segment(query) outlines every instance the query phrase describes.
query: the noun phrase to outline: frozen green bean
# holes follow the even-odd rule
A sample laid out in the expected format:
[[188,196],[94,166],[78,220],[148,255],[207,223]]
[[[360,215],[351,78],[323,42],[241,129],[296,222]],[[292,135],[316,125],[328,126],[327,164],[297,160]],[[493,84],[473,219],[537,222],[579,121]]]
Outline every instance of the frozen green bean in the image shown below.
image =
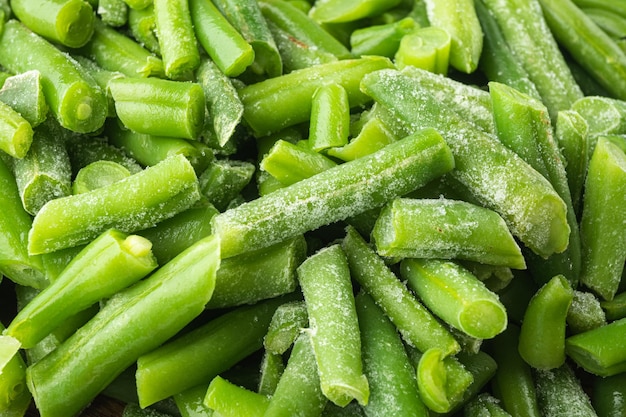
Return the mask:
[[560,367],[552,370],[538,370],[534,372],[534,376],[536,383],[536,390],[538,397],[538,404],[543,417],[568,417],[574,415],[584,417],[596,417],[597,415],[591,404],[590,399],[581,386],[581,382],[574,373],[573,369],[566,363]]
[[341,220],[381,205],[388,199],[408,192],[425,184],[430,180],[450,170],[454,164],[449,149],[435,130],[426,130],[394,143],[371,155],[335,167],[222,213],[212,220],[214,232],[220,236],[224,258],[256,248],[265,246],[336,221]]
[[0,92],[0,100],[10,106],[26,119],[33,128],[40,124],[46,119],[48,111],[48,105],[45,100],[43,93],[41,74],[38,70],[31,70],[23,73],[8,77],[2,85]]
[[130,32],[134,39],[155,55],[160,56],[160,48],[156,32],[156,25],[152,0],[148,0],[150,4],[141,9],[130,7],[128,11],[128,25]]
[[309,144],[312,150],[318,152],[322,152],[329,148],[333,147],[342,146],[348,143],[349,130],[350,124],[350,105],[347,91],[339,84],[327,84],[319,87],[312,96],[309,135]]
[[615,375],[626,370],[626,356],[621,346],[626,328],[626,319],[619,319],[600,327],[570,336],[565,341],[567,354],[571,358],[580,366],[589,372],[603,377]]
[[591,330],[607,324],[605,313],[598,298],[592,293],[584,291],[574,290],[574,295],[569,309],[568,310],[566,319],[568,328],[570,334],[576,334]]
[[127,168],[118,163],[111,161],[102,160],[94,162],[80,169],[72,183],[72,194],[78,194],[94,190],[121,180],[131,175]]
[[0,150],[13,157],[18,158],[23,158],[28,152],[32,144],[34,134],[31,124],[19,113],[6,103],[0,101]]
[[410,17],[405,17],[403,19],[389,23],[360,28],[353,31],[350,37],[350,41],[351,51],[354,56],[358,57],[366,55],[374,55],[385,56],[389,58],[393,58],[400,44],[402,38],[406,35],[416,30],[419,26],[415,20]]
[[267,333],[264,338],[264,347],[268,353],[276,355],[281,355],[289,349],[303,329],[309,326],[307,307],[304,301],[295,301],[281,305],[277,308],[270,323]]
[[326,0],[316,2],[309,12],[310,16],[316,21],[328,23],[337,23],[354,21],[365,18],[376,16],[398,5],[402,1],[398,0],[367,0],[359,2],[347,2],[339,0]]
[[224,417],[238,417],[243,415],[251,417],[255,416],[262,417],[264,414],[269,404],[270,398],[266,396],[236,385],[220,376],[216,376],[209,385],[204,402],[207,407],[220,415]]
[[203,196],[207,198],[218,210],[223,211],[227,209],[229,203],[239,195],[242,191],[251,181],[256,169],[254,165],[248,162],[243,161],[222,159],[214,161],[200,174],[199,179],[200,190]]
[[283,184],[288,185],[292,184],[336,166],[337,165],[333,160],[310,148],[310,144],[307,142],[303,144],[293,144],[285,140],[279,139],[275,143],[265,155],[261,161],[259,166],[261,170],[266,171]]
[[[28,248],[31,254],[44,253],[85,243],[94,238],[102,232],[112,227],[129,233],[149,227],[190,207],[200,198],[197,181],[193,168],[184,156],[178,155],[171,157],[156,165],[113,184],[89,192],[51,200],[37,213],[29,234]],[[161,187],[163,183],[169,184],[167,188]]]
[[420,28],[406,35],[401,39],[399,47],[394,56],[394,60],[397,68],[401,69],[409,65],[438,74],[447,74],[449,66],[451,42],[450,35],[447,31],[439,27],[429,26],[430,27]]

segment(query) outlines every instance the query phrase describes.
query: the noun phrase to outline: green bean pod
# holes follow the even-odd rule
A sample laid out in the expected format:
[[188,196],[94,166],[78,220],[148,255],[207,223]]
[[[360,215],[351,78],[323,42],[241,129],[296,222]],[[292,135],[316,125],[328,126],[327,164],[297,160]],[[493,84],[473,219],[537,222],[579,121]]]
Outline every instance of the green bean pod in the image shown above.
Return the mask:
[[505,308],[494,293],[466,269],[450,261],[418,259],[406,259],[401,262],[401,274],[408,282],[409,287],[413,289],[427,307],[443,320],[457,329],[473,337],[480,339],[489,339],[504,331],[507,325],[507,317]]
[[193,73],[200,63],[200,56],[188,2],[179,0],[153,0],[153,6],[156,28],[158,35],[159,48],[163,61],[166,76],[171,79],[188,79]]
[[103,138],[93,137],[90,136],[71,139],[66,142],[66,146],[72,169],[72,175],[75,176],[80,169],[92,163],[103,160],[115,162],[127,169],[132,174],[142,171],[143,167],[117,147],[111,145]]
[[339,0],[325,0],[316,3],[311,9],[309,13],[314,20],[325,23],[334,23],[349,22],[365,18],[379,15],[385,11],[391,9],[399,4],[401,0],[367,0],[359,2],[347,2]]
[[128,25],[130,32],[134,39],[135,39],[148,50],[156,55],[160,56],[160,47],[158,43],[158,39],[156,33],[156,25],[152,0],[149,0],[150,5],[140,9],[130,7],[128,11]]
[[258,137],[279,131],[284,128],[308,121],[310,117],[313,93],[321,86],[332,83],[336,83],[342,86],[348,93],[349,104],[351,108],[364,104],[370,100],[359,89],[360,80],[367,73],[391,66],[391,62],[386,58],[376,57],[366,57],[358,59],[332,62],[292,72],[279,77],[271,78],[245,87],[239,90],[241,100],[244,105],[244,119]]
[[[49,202],[37,213],[29,234],[29,250],[31,254],[44,253],[88,242],[105,230],[113,228],[129,233],[149,227],[190,207],[200,198],[194,169],[184,156],[178,155],[169,158],[156,165],[116,183],[86,193],[59,198]],[[162,187],[165,182],[169,187]]]
[[[281,376],[284,371],[285,367],[282,356],[283,355],[271,353],[266,351],[263,356],[261,363],[259,372],[260,374],[257,392],[266,395],[272,395],[275,391]],[[307,309],[303,306],[305,310]]]
[[626,370],[626,356],[621,346],[626,330],[626,319],[619,319],[603,326],[568,337],[565,342],[567,355],[575,361],[580,366],[587,371],[596,375],[604,377],[618,374]]
[[308,319],[307,306],[303,300],[299,300],[286,303],[278,307],[273,315],[263,342],[265,348],[268,353],[274,355],[281,355],[286,352],[290,348],[304,328],[308,327],[309,323]]
[[18,339],[23,348],[31,348],[64,320],[100,300],[111,296],[142,278],[158,266],[150,249],[151,243],[144,238],[134,235],[129,236],[112,229],[102,234],[83,249],[55,280],[21,310],[7,328],[6,333]]
[[112,27],[118,28],[127,24],[128,18],[128,10],[129,8],[127,4],[124,0],[99,0],[97,12],[98,15],[104,23]]
[[286,298],[276,298],[255,304],[236,308],[181,336],[148,353],[148,352],[138,358],[136,377],[139,403],[143,407],[201,384],[209,382],[217,375],[262,347],[263,339],[276,308],[285,302]]
[[621,99],[626,99],[626,53],[576,5],[570,0],[538,0],[541,4],[546,21],[558,42],[569,52],[580,65],[584,68],[605,88],[614,96]]
[[607,324],[606,316],[599,299],[592,293],[584,291],[574,290],[574,295],[571,306],[568,310],[566,319],[570,334],[577,334],[597,328]]
[[400,44],[402,38],[406,35],[416,30],[419,26],[415,20],[409,16],[400,20],[385,24],[374,25],[361,28],[354,30],[350,36],[351,53],[356,57],[360,57],[366,55],[378,55],[393,58]]
[[425,351],[431,348],[437,348],[445,355],[457,353],[460,349],[460,345],[451,334],[420,302],[395,275],[378,255],[365,241],[354,228],[348,227],[346,237],[342,240],[342,246],[347,256],[352,276],[376,302],[395,325],[405,341],[421,351]]
[[90,164],[80,169],[72,183],[72,194],[78,194],[94,190],[121,180],[131,175],[127,168],[115,162],[102,160]]
[[[32,396],[26,385],[26,365],[23,358],[19,354],[12,356],[10,360],[3,366],[0,375],[0,404],[0,412],[3,416],[12,417],[24,416],[26,409],[31,402]],[[5,331],[4,326],[0,323],[0,331]]]
[[620,319],[626,317],[626,292],[621,292],[614,296],[612,300],[606,301],[601,301],[601,305],[605,313],[607,320],[615,320]]
[[439,134],[433,130],[425,130],[390,145],[371,155],[335,167],[222,213],[212,220],[214,233],[220,235],[223,258],[268,245],[336,221],[341,220],[382,205],[387,200],[415,189],[451,169],[454,165],[449,149]]
[[101,67],[110,71],[120,72],[129,77],[148,77],[153,76],[160,77],[164,76],[164,69],[162,60],[143,47],[133,39],[110,27],[100,21],[96,21],[95,30],[91,40],[78,50],[79,53],[93,60]]
[[110,81],[109,86],[114,100],[117,115],[126,127],[136,132],[159,136],[177,137],[187,139],[197,139],[203,126],[205,114],[205,103],[204,92],[199,84],[190,82],[182,82],[153,78],[119,78]]
[[207,407],[222,416],[227,417],[236,417],[242,415],[263,415],[267,408],[270,400],[268,396],[260,394],[237,385],[217,375],[211,382],[208,387],[204,402]]
[[547,370],[557,368],[563,364],[565,360],[566,317],[573,298],[573,291],[571,285],[563,276],[557,275],[541,287],[530,301],[523,319],[519,339],[518,350],[523,359],[534,368]]
[[37,2],[29,0],[12,0],[11,5],[11,11],[23,24],[36,33],[53,42],[74,48],[84,45],[92,36],[94,29],[95,14],[93,8],[86,0],[48,0],[41,2]]
[[428,413],[419,396],[415,370],[410,362],[403,344],[392,322],[388,319],[370,296],[362,292],[356,296],[355,300],[361,333],[363,356],[363,368],[369,384],[370,392],[368,403],[364,408],[368,417],[379,417],[391,415],[426,417]]
[[321,152],[332,147],[342,146],[348,143],[349,130],[350,124],[350,105],[347,91],[340,84],[330,84],[321,86],[315,91],[312,98],[311,109],[309,135],[309,143],[312,150],[317,152]]
[[447,74],[449,66],[451,42],[450,35],[447,31],[439,27],[429,26],[430,27],[420,28],[404,36],[400,42],[399,48],[394,56],[394,60],[397,68],[401,69],[409,65],[429,71],[436,74]]
[[563,252],[568,245],[570,229],[567,220],[567,207],[548,181],[518,156],[499,142],[496,138],[466,122],[464,118],[442,103],[426,89],[421,88],[421,73],[426,71],[408,67],[401,72],[396,70],[381,70],[367,75],[363,78],[362,89],[384,107],[405,131],[412,132],[428,127],[439,129],[453,152],[456,168],[449,174],[464,185],[477,201],[501,215],[514,235],[537,254],[546,258],[555,253]]
[[106,96],[95,82],[77,63],[46,40],[33,33],[18,21],[10,20],[5,23],[0,42],[0,64],[14,73],[22,73],[31,70],[40,70],[43,91],[50,109],[62,126],[70,130],[81,133],[92,132],[102,127],[107,113],[107,103]]
[[260,168],[270,174],[284,185],[290,185],[336,166],[337,165],[334,161],[310,148],[308,145],[296,145],[279,138],[261,161]]
[[212,417],[214,413],[204,403],[205,398],[209,382],[196,386],[173,396],[174,402],[180,413],[181,417]]
[[71,194],[71,168],[69,158],[63,143],[59,138],[60,130],[56,122],[47,122],[35,130],[33,141],[27,154],[24,158],[13,161],[13,170],[22,203],[27,212],[34,216],[48,201],[58,198],[67,196]]
[[32,126],[28,121],[9,105],[0,101],[0,150],[15,158],[23,158],[28,152],[32,144],[34,134]]
[[599,417],[618,416],[623,413],[624,408],[622,399],[626,397],[626,373],[622,373],[609,377],[598,377],[593,380],[592,385],[592,391],[590,395],[593,407]]
[[467,73],[472,73],[477,69],[483,46],[483,32],[472,0],[448,0],[444,1],[430,0],[426,0],[426,9],[429,20],[432,26],[444,29],[449,34],[451,39],[450,52],[450,64],[458,70]]
[[27,239],[28,231],[32,226],[32,218],[25,210],[22,204],[14,175],[7,165],[0,158],[0,204],[3,209],[4,216],[0,216],[0,270],[4,276],[22,285],[35,287],[41,289],[48,284],[44,271],[41,258],[37,256],[29,256],[27,248]]
[[485,208],[461,201],[445,199],[421,199],[399,198],[387,204],[381,212],[372,232],[372,238],[380,255],[389,257],[420,258],[463,259],[493,265],[499,265],[519,269],[525,269],[525,262],[520,249],[501,217],[495,212]]
[[582,258],[581,283],[594,291],[606,300],[611,300],[618,290],[624,266],[626,243],[622,241],[623,234],[621,230],[624,225],[621,219],[622,211],[618,207],[624,204],[625,171],[626,163],[625,156],[622,150],[605,138],[599,138],[589,163],[585,186],[581,224]]
[[279,381],[264,417],[290,417],[296,415],[303,417],[321,417],[328,400],[322,392],[320,380],[312,344],[309,333],[304,332],[296,340],[285,369]]
[[374,116],[367,121],[362,127],[356,136],[351,139],[348,144],[340,147],[331,148],[326,151],[326,155],[345,161],[349,161],[375,152],[383,148],[387,145],[399,139],[386,125],[379,117]]
[[593,408],[589,398],[582,386],[581,382],[572,369],[567,363],[560,367],[552,370],[538,370],[533,373],[536,383],[536,390],[538,397],[539,408],[542,416],[551,417],[566,417],[574,415],[584,417],[596,417],[597,415]]
[[[343,407],[355,398],[362,405],[368,404],[369,388],[367,380],[362,370],[361,342],[348,262],[340,245],[336,244],[319,251],[304,261],[297,269],[298,278],[306,303],[310,326],[308,330],[317,364],[322,392],[332,402]],[[332,300],[327,297],[330,292],[334,295]]]
[[33,128],[42,123],[46,118],[49,109],[44,97],[41,77],[41,73],[37,70],[32,70],[6,78],[0,90],[0,101],[9,105],[27,120]]
[[501,407],[499,400],[488,393],[482,393],[467,403],[464,407],[464,417],[511,417],[511,415]]
[[63,417],[76,414],[92,401],[111,381],[140,357],[156,348],[179,331],[202,312],[213,291],[216,271],[219,265],[219,240],[213,236],[209,236],[189,248],[149,277],[110,298],[103,308],[85,325],[56,349],[27,370],[27,383],[42,414],[51,417]]

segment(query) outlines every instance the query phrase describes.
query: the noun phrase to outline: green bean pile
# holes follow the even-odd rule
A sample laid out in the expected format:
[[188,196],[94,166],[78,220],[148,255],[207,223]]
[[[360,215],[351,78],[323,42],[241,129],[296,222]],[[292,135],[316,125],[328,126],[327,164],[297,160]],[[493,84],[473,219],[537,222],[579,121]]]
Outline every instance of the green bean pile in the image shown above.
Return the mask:
[[123,417],[146,416],[192,417],[626,416],[626,127],[626,0],[0,0],[0,416],[87,416],[94,399],[109,399],[123,406]]

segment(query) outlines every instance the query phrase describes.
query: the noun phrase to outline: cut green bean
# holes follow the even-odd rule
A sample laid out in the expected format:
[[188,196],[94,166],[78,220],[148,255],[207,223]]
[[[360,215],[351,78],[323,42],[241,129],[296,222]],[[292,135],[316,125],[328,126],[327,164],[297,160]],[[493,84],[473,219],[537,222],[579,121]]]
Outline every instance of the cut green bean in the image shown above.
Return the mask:
[[379,417],[393,415],[412,417],[424,417],[428,415],[426,408],[420,400],[415,371],[409,360],[403,344],[394,326],[370,296],[362,292],[355,299],[361,333],[363,356],[363,366],[370,388],[370,395],[368,403],[364,408],[365,414],[369,417]]
[[464,407],[464,417],[512,417],[509,413],[502,408],[498,399],[487,393],[482,393],[467,403]]
[[48,0],[41,2],[37,2],[29,0],[11,0],[11,11],[22,23],[34,32],[53,42],[74,48],[82,46],[89,40],[93,33],[95,16],[92,6],[84,0]]
[[343,240],[342,246],[348,259],[352,276],[377,303],[398,329],[406,343],[422,351],[432,348],[437,348],[442,351],[444,355],[454,354],[460,350],[460,345],[443,325],[422,305],[376,253],[365,241],[354,228],[348,227],[346,236]]
[[199,177],[200,192],[219,210],[223,211],[227,209],[229,203],[238,196],[241,192],[251,181],[255,171],[255,166],[249,162],[233,160],[215,160]]
[[[113,229],[102,234],[83,249],[54,281],[22,309],[9,325],[5,333],[18,339],[24,348],[31,348],[64,320],[100,300],[111,296],[142,278],[158,266],[152,254],[150,241],[135,235],[128,236]],[[98,262],[93,262],[97,256]]]
[[364,27],[356,30],[351,34],[350,39],[351,52],[354,56],[359,57],[366,55],[378,55],[393,58],[400,45],[402,38],[406,35],[416,30],[419,26],[415,20],[410,17],[406,17],[400,20],[385,24]]
[[63,127],[81,133],[97,131],[103,125],[107,111],[107,103],[106,96],[92,78],[86,75],[84,70],[73,60],[50,43],[30,31],[18,21],[10,20],[4,24],[4,29],[0,38],[0,65],[15,73],[23,73],[30,70],[37,70],[41,72],[43,92],[50,109]]
[[[546,21],[555,38],[573,57],[585,69],[605,88],[614,96],[626,100],[626,53],[600,28],[578,7],[570,0],[538,0],[541,4]],[[612,57],[608,61],[606,57]]]
[[[0,412],[4,416],[10,417],[23,415],[30,402],[32,397],[26,386],[26,365],[22,357],[18,354],[13,356],[8,363],[3,366],[0,375],[0,391],[3,395],[0,395]],[[0,330],[4,330],[4,326],[0,323]],[[22,414],[18,414],[21,410]]]
[[522,417],[540,417],[535,386],[530,366],[525,362],[518,352],[519,334],[520,330],[517,325],[510,324],[505,331],[493,339],[491,352],[497,364],[497,370],[491,382],[491,386],[495,395],[502,403],[503,408],[513,416]]
[[569,357],[573,359],[579,366],[591,373],[602,377],[615,375],[626,370],[626,357],[621,346],[626,330],[626,319],[620,319],[594,329],[571,336],[566,339],[566,351]]
[[266,77],[273,78],[282,74],[282,60],[274,40],[261,11],[260,6],[257,1],[251,0],[214,0],[213,3],[232,25],[252,47],[254,52],[254,62],[248,67],[251,78]]
[[613,376],[601,378],[601,377],[594,378],[592,384],[592,391],[590,395],[593,407],[599,417],[622,416],[624,412],[624,405],[623,400],[626,396],[626,373],[621,373]]
[[607,324],[605,313],[598,299],[595,295],[589,292],[574,290],[574,296],[567,314],[567,324],[570,334],[576,334],[591,330]]
[[74,59],[81,65],[96,82],[102,90],[106,93],[107,103],[107,117],[115,117],[115,112],[114,101],[108,86],[109,82],[113,79],[125,76],[120,72],[107,70],[101,67],[91,59],[81,55],[73,55]]
[[72,175],[75,176],[80,169],[92,163],[103,160],[115,162],[123,166],[132,174],[142,171],[143,167],[134,160],[128,156],[120,149],[109,144],[104,138],[92,137],[79,137],[67,141],[66,146],[72,168]]
[[[27,370],[27,383],[42,414],[50,417],[74,415],[83,408],[118,375],[144,354],[154,349],[170,338],[201,313],[212,293],[215,280],[215,272],[219,265],[219,240],[212,235],[189,248],[146,279],[118,293],[110,299],[94,318],[56,349]],[[149,326],[153,330],[146,333],[145,326]]]
[[426,10],[430,24],[434,27],[440,28],[447,32],[451,38],[450,53],[450,64],[458,70],[467,73],[472,73],[477,69],[483,46],[483,32],[474,7],[474,2],[470,0],[449,0],[443,1],[429,0],[425,0]]
[[555,129],[555,136],[558,145],[562,153],[565,164],[565,168],[572,199],[573,208],[578,219],[581,211],[583,189],[589,157],[590,148],[588,135],[589,131],[588,123],[578,112],[570,110],[566,110],[558,113]]
[[152,4],[152,0],[124,0],[131,9],[136,9],[140,10],[144,9],[148,7]]
[[0,101],[0,150],[15,158],[23,158],[28,152],[32,144],[34,134],[31,124],[15,110],[9,105]]
[[155,78],[119,78],[111,81],[109,85],[114,100],[117,115],[124,125],[131,130],[141,133],[159,136],[175,137],[189,139],[197,139],[203,126],[205,114],[205,100],[203,90],[199,84],[191,82],[180,82]]
[[428,308],[447,323],[473,337],[480,339],[489,339],[500,333],[507,327],[507,317],[505,308],[500,302],[496,294],[487,289],[485,285],[467,270],[450,261],[409,259],[404,259],[401,264],[401,274],[408,282],[409,287],[413,289]]
[[236,385],[220,376],[216,376],[209,385],[204,402],[207,407],[213,410],[221,416],[226,417],[238,417],[243,415],[251,417],[256,416],[263,416],[269,404],[269,397]]
[[364,18],[376,16],[398,5],[402,0],[390,0],[386,1],[380,0],[369,0],[358,2],[347,2],[339,0],[325,0],[316,2],[309,13],[312,18],[318,22],[331,23],[352,22]]
[[48,106],[44,97],[41,77],[41,73],[37,70],[31,70],[24,73],[8,77],[2,85],[2,89],[0,89],[0,100],[10,106],[26,119],[33,128],[39,125],[46,119],[48,111]]
[[514,54],[520,60],[530,79],[535,85],[545,105],[548,109],[551,119],[554,120],[558,111],[569,109],[574,101],[582,97],[582,92],[573,77],[563,57],[543,15],[539,0],[528,1],[524,0],[483,0],[488,10],[493,15],[501,30],[504,38]]
[[220,236],[224,258],[256,248],[268,245],[336,221],[344,219],[381,205],[390,198],[404,194],[426,183],[430,180],[452,169],[453,161],[449,150],[438,133],[433,130],[425,130],[390,145],[371,155],[338,166],[227,211],[215,217],[212,221],[214,232]]
[[[322,392],[329,400],[340,406],[345,406],[355,398],[362,405],[367,404],[369,396],[369,387],[365,376],[362,371],[361,342],[348,262],[340,245],[336,244],[321,250],[304,261],[297,269],[298,278],[306,303],[309,320],[311,341],[318,368]],[[330,292],[335,296],[331,301],[327,296]]]
[[176,405],[181,416],[182,417],[213,417],[215,413],[204,404],[204,402],[209,382],[196,386],[173,396]]
[[294,144],[279,138],[261,161],[260,168],[270,174],[284,185],[290,185],[336,166],[337,164],[332,160],[310,148],[308,144],[304,145]]
[[269,406],[263,417],[291,417],[295,415],[302,417],[320,417],[328,401],[322,391],[312,343],[308,333],[302,333],[295,342],[285,369],[279,381],[275,392],[271,398]]
[[283,355],[271,353],[267,350],[262,358],[259,373],[258,393],[270,396],[274,394],[275,391],[281,376],[284,371],[285,367],[282,356]]
[[625,251],[626,245],[622,240],[622,234],[621,229],[624,225],[621,219],[622,212],[619,208],[624,202],[624,196],[626,160],[623,151],[605,138],[599,138],[590,160],[586,179],[581,224],[582,258],[581,283],[594,291],[606,300],[612,299],[618,289],[624,267]]
[[431,27],[420,28],[404,36],[401,41],[398,49],[394,56],[396,67],[401,69],[409,65],[429,71],[438,74],[447,74],[449,63],[451,42],[449,33],[443,29],[438,27],[430,26]]
[[541,287],[529,303],[522,322],[518,347],[519,353],[526,362],[534,368],[547,370],[557,368],[563,364],[565,360],[566,317],[573,298],[573,290],[569,283],[563,276],[557,275]]
[[521,323],[528,303],[532,297],[538,290],[538,284],[527,271],[523,271],[513,270],[514,276],[510,284],[498,292],[501,301],[505,306],[510,320],[517,324]]
[[96,21],[94,34],[89,42],[78,50],[81,54],[88,57],[97,63],[101,67],[110,71],[120,72],[129,77],[148,77],[153,76],[160,77],[164,75],[164,69],[162,60],[153,54],[131,38],[112,28],[100,21]]
[[572,109],[581,115],[587,123],[590,134],[621,134],[626,133],[626,102],[608,97],[596,96],[587,96],[578,100],[572,105]]
[[94,190],[111,184],[126,178],[131,175],[127,168],[115,162],[103,160],[94,162],[80,169],[72,183],[72,194],[78,194]]
[[467,124],[457,113],[446,107],[425,91],[420,91],[420,74],[426,71],[408,67],[402,71],[384,70],[365,75],[362,85],[364,91],[373,97],[377,103],[389,110],[404,129],[414,131],[428,127],[440,129],[454,155],[455,169],[449,174],[464,185],[479,202],[500,214],[514,235],[540,256],[547,257],[565,250],[569,240],[569,229],[566,205],[547,180],[494,137]]
[[149,0],[149,5],[140,9],[131,7],[128,11],[128,26],[133,37],[138,42],[148,50],[156,55],[160,56],[160,48],[156,31],[156,25],[152,0]]
[[615,320],[620,319],[626,317],[626,292],[621,292],[614,296],[612,300],[608,301],[601,301],[601,305],[605,312],[607,320]]
[[203,89],[207,108],[208,114],[205,118],[205,126],[203,130],[204,141],[210,143],[214,142],[210,139],[213,135],[219,147],[224,147],[233,136],[242,119],[244,107],[234,86],[229,78],[222,73],[219,69],[212,61],[203,59],[200,64],[196,72],[196,79]]
[[296,269],[304,259],[306,254],[306,242],[301,235],[292,239],[255,251],[245,253],[234,257],[223,259],[217,275],[214,294],[206,308],[222,308],[254,303],[262,300],[276,297],[293,292],[297,287]]
[[309,326],[307,307],[304,301],[293,301],[295,302],[286,303],[278,307],[275,312],[270,323],[267,333],[264,338],[264,346],[267,352],[276,355],[281,355],[287,351],[295,341],[303,329]]
[[197,173],[203,172],[213,161],[213,154],[207,145],[194,140],[189,140],[178,137],[166,136],[158,136],[145,133],[141,133],[125,128],[118,121],[111,121],[111,123],[107,123],[105,130],[109,143],[121,149],[125,152],[132,158],[144,166],[153,166],[167,158],[174,155],[184,155],[190,162]]
[[37,256],[28,255],[27,244],[28,231],[32,226],[32,218],[25,210],[22,204],[14,175],[7,165],[0,158],[0,205],[3,209],[3,216],[0,216],[0,237],[0,270],[4,276],[21,285],[30,286],[40,289],[48,285],[41,258]]
[[180,0],[154,0],[153,5],[156,27],[158,35],[159,48],[163,61],[166,76],[171,79],[188,79],[199,65],[200,57],[188,2]]
[[501,217],[491,210],[461,201],[445,199],[421,199],[399,198],[390,202],[383,208],[372,232],[372,238],[380,255],[388,257],[462,259],[493,265],[499,265],[519,269],[525,269],[525,263],[521,251]]
[[246,122],[258,136],[262,136],[280,131],[284,128],[309,121],[313,94],[320,86],[332,83],[336,83],[342,86],[348,93],[349,103],[351,108],[367,103],[369,99],[359,89],[360,80],[366,74],[379,69],[391,67],[391,63],[387,58],[377,57],[365,57],[357,59],[343,60],[324,64],[296,71],[244,87],[239,92],[244,108],[243,116]]
[[144,407],[198,385],[209,382],[216,376],[262,347],[263,339],[276,308],[287,300],[283,298],[276,298],[249,306],[239,307],[232,310],[140,357],[136,374],[137,388],[140,404]]
[[332,147],[342,146],[348,143],[348,139],[350,123],[350,105],[347,92],[341,85],[337,84],[322,85],[315,91],[312,98],[311,107],[309,140],[310,146],[313,151],[320,152]]
[[104,23],[112,27],[118,28],[127,24],[128,20],[128,4],[123,0],[99,0],[98,3],[97,14]]
[[63,142],[59,138],[59,126],[53,121],[49,121],[36,129],[30,149],[24,158],[15,160],[13,167],[22,204],[28,213],[35,215],[48,201],[67,196],[71,194],[71,170],[70,161]]
[[[200,198],[196,177],[193,168],[184,156],[178,155],[169,158],[156,165],[116,183],[86,193],[59,198],[48,202],[37,214],[29,234],[29,250],[31,254],[44,253],[85,243],[109,228],[117,228],[122,231],[129,233],[151,226],[188,208]],[[166,182],[169,187],[161,187]]]
[[366,121],[356,136],[351,139],[348,144],[338,148],[331,148],[326,151],[326,155],[345,161],[350,161],[375,152],[383,148],[398,139],[389,129],[380,118],[375,116]]
[[590,399],[583,389],[580,381],[576,376],[571,368],[567,363],[560,367],[552,370],[537,370],[534,374],[539,406],[542,416],[549,417],[568,417],[574,415],[584,417],[596,417],[597,415],[591,404]]

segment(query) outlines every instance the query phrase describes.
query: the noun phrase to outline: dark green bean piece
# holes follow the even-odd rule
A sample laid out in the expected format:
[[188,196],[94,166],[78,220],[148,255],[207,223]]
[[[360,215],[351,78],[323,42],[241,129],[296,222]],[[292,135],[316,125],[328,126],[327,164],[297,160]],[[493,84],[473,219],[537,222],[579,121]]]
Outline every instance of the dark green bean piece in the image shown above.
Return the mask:
[[144,168],[134,160],[128,156],[120,149],[109,144],[104,138],[92,137],[78,137],[70,139],[66,142],[66,146],[72,168],[72,175],[75,176],[80,169],[94,162],[105,160],[117,163],[128,169],[131,174],[138,173]]
[[557,275],[541,287],[530,301],[523,319],[520,332],[518,349],[521,356],[531,366],[538,369],[555,369],[562,365],[565,359],[566,314],[573,300],[573,291],[569,282],[562,275]]
[[67,196],[71,194],[71,169],[69,157],[64,144],[60,137],[60,129],[55,121],[48,121],[36,129],[30,149],[25,157],[14,161],[13,168],[22,203],[27,212],[34,216],[48,201],[58,198]]
[[84,0],[49,0],[41,2],[36,2],[29,0],[11,0],[11,11],[22,23],[34,32],[53,42],[74,48],[82,46],[89,40],[93,33],[95,16],[92,6]]
[[620,319],[626,317],[626,292],[621,292],[614,296],[613,300],[608,300],[601,301],[601,305],[605,312],[607,320],[615,320]]
[[[64,417],[78,413],[121,372],[135,362],[142,355],[153,350],[170,338],[202,312],[213,291],[216,271],[219,265],[219,241],[212,235],[195,244],[146,279],[113,296],[91,320],[55,350],[27,370],[27,383],[42,414],[51,417]],[[146,332],[147,327],[153,331]]]
[[222,213],[212,219],[214,232],[220,236],[223,258],[268,245],[339,220],[345,219],[367,210],[381,205],[390,198],[409,192],[451,169],[453,163],[449,150],[438,133],[433,130],[425,130],[396,142],[373,154],[340,165]]
[[589,372],[602,377],[615,375],[622,372],[626,371],[626,355],[621,345],[624,339],[624,335],[626,332],[626,319],[619,319],[600,327],[568,337],[565,342],[566,353],[580,366]]
[[622,373],[608,377],[597,377],[592,380],[592,390],[590,394],[592,405],[599,417],[623,417],[625,412],[623,399],[626,398],[626,373]]
[[146,406],[201,384],[210,382],[214,377],[262,347],[263,339],[275,310],[278,306],[288,300],[284,298],[276,298],[256,304],[240,307],[230,311],[140,357],[136,374],[137,388],[140,405]]
[[31,70],[23,73],[8,77],[4,82],[0,91],[0,101],[9,105],[26,119],[33,128],[42,123],[46,118],[49,109],[44,97],[42,84],[41,73],[37,70]]
[[23,73],[30,70],[38,70],[41,74],[43,91],[50,109],[63,127],[76,132],[82,133],[95,131],[102,127],[107,113],[107,102],[105,93],[101,90],[95,81],[80,67],[78,63],[49,42],[29,30],[18,21],[11,20],[5,23],[0,42],[0,65],[15,73]]
[[567,324],[570,334],[577,334],[597,328],[606,324],[606,315],[597,297],[593,294],[589,292],[574,290],[574,296],[567,314]]
[[218,210],[223,211],[227,209],[228,205],[248,184],[252,179],[255,172],[255,166],[249,162],[234,160],[216,160],[210,164],[199,177],[200,191]]
[[592,406],[588,396],[583,389],[580,381],[576,376],[571,368],[567,363],[560,367],[552,370],[536,370],[534,374],[539,407],[542,416],[549,417],[570,417],[574,415],[584,417],[596,417],[597,415]]
[[[86,193],[68,196],[49,201],[37,214],[29,234],[29,250],[32,254],[49,252],[85,243],[109,228],[115,228],[129,233],[149,227],[190,207],[200,198],[196,177],[193,168],[183,155],[175,155],[156,165],[113,184]],[[169,187],[161,187],[165,181]]]
[[464,407],[463,412],[464,417],[511,417],[511,415],[500,406],[499,400],[488,393],[482,393],[468,402]]

